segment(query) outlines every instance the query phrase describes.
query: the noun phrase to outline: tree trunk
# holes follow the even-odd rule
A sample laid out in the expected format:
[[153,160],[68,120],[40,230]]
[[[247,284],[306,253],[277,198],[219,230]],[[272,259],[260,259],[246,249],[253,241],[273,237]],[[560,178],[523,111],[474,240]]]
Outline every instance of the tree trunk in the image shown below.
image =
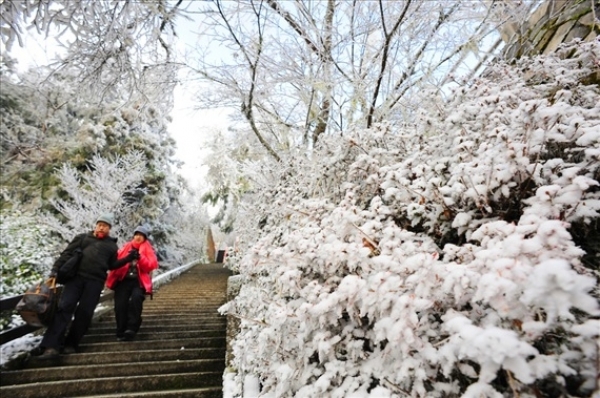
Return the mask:
[[215,244],[210,226],[208,226],[207,229],[207,251],[208,261],[210,262],[214,262],[216,258],[216,253]]

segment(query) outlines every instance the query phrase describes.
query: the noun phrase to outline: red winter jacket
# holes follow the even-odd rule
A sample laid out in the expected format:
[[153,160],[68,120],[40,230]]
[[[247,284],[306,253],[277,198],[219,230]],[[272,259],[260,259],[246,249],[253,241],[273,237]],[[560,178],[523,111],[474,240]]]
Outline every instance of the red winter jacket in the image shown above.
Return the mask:
[[[145,289],[145,294],[152,294],[152,280],[150,272],[158,268],[158,261],[154,250],[150,243],[146,240],[138,247],[140,258],[137,260],[138,276],[141,286]],[[114,289],[117,283],[118,282],[124,279],[128,271],[129,263],[127,263],[121,267],[109,272],[107,279],[106,286],[110,289]],[[130,250],[134,248],[134,241],[128,241],[118,252],[118,259],[121,259],[127,256]]]

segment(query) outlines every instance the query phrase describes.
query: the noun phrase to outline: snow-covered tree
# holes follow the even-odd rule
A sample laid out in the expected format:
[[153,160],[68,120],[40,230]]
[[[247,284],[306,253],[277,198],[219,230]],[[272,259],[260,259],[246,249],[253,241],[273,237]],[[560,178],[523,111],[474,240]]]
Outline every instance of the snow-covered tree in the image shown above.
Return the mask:
[[[421,96],[415,94],[422,90],[447,90],[459,76],[478,74],[503,46],[499,29],[509,22],[522,23],[539,2],[519,2],[425,1],[365,1],[361,2],[305,1],[288,2],[272,0],[239,2],[216,1],[196,4],[197,14],[193,17],[199,33],[211,40],[198,40],[196,55],[188,49],[185,63],[191,80],[199,78],[208,84],[198,91],[197,99],[200,108],[226,107],[230,108],[238,142],[243,142],[240,149],[248,149],[260,158],[259,162],[267,162],[266,156],[279,161],[295,151],[309,152],[322,134],[342,135],[351,128],[366,127],[382,121],[399,123],[411,121],[420,107]],[[229,190],[224,198],[222,183],[212,186],[209,196],[222,198],[224,216],[236,220],[231,204],[238,201],[236,189]],[[236,158],[234,149],[230,157],[238,169],[243,161]],[[242,176],[241,180],[248,181],[249,176]]]
[[[3,48],[2,67],[1,119],[2,145],[1,208],[17,207],[32,213],[40,209],[60,217],[53,224],[64,239],[94,221],[93,211],[120,203],[114,210],[119,215],[119,233],[124,239],[138,223],[151,227],[153,240],[161,256],[180,261],[187,257],[188,246],[182,247],[172,236],[187,233],[179,197],[188,187],[176,173],[175,146],[167,131],[168,116],[173,104],[173,90],[176,79],[176,67],[172,62],[173,24],[183,2],[156,1],[150,2],[72,1],[2,1],[0,23]],[[23,73],[16,73],[16,60],[10,58],[14,43],[22,44],[40,37],[62,49],[51,63]],[[131,164],[119,162],[130,158],[134,152],[140,154],[144,177],[139,179],[140,168],[123,172],[122,167]],[[121,172],[112,176],[101,172],[104,166],[116,166]],[[86,206],[76,199],[87,194]],[[137,180],[125,188],[122,183],[132,179]],[[127,203],[128,212],[121,214],[123,203]],[[78,185],[77,178],[91,183]],[[96,202],[102,196],[104,203]]]
[[[72,75],[55,73],[45,80],[45,73],[37,71],[18,74],[7,65],[0,100],[0,126],[2,133],[0,152],[2,167],[0,182],[2,197],[0,203],[3,208],[17,208],[32,213],[40,209],[51,212],[57,212],[51,201],[66,199],[56,169],[68,170],[83,179],[92,179],[95,187],[85,189],[112,192],[112,197],[122,195],[132,210],[121,221],[122,235],[126,238],[137,224],[145,224],[152,229],[152,238],[163,256],[171,256],[180,251],[169,237],[178,227],[172,222],[183,217],[172,217],[180,211],[179,196],[186,187],[181,177],[176,174],[175,143],[167,131],[169,105],[159,103],[155,106],[145,103],[129,103],[126,99],[97,105],[76,94],[76,86]],[[122,171],[117,180],[106,174],[108,170],[100,163],[127,159],[135,153],[140,157],[143,175],[130,186],[123,187],[121,183],[133,176],[134,169]],[[61,230],[63,238],[76,232],[70,228],[87,228],[97,215],[90,214],[92,209],[111,208],[106,205],[88,207],[72,220],[65,220],[71,233]],[[69,199],[76,197],[77,188],[72,184]],[[168,209],[171,214],[169,223],[163,218]],[[92,195],[99,198],[105,195]]]
[[484,2],[454,0],[432,1],[364,1],[360,2],[320,1],[259,1],[231,2],[219,1],[201,3],[199,14],[196,18],[199,31],[211,40],[200,40],[197,57],[189,54],[187,60],[192,72],[213,83],[210,91],[201,90],[197,98],[204,107],[225,106],[238,110],[255,142],[276,159],[287,149],[299,146],[309,149],[321,134],[342,132],[352,126],[367,127],[382,120],[405,119],[418,104],[412,94],[426,86],[441,86],[462,70],[490,56],[498,26],[514,14],[528,15],[528,5],[511,9],[511,14],[505,13],[501,7],[492,7]]
[[179,199],[181,206],[168,211],[161,219],[165,221],[172,226],[169,232],[169,239],[171,243],[172,251],[171,255],[181,262],[194,260],[205,261],[207,260],[206,242],[207,228],[210,224],[210,217],[207,213],[206,209],[202,204],[198,202],[198,198],[195,192],[184,191]]
[[50,203],[59,212],[59,218],[50,215],[46,218],[47,224],[67,241],[71,239],[75,233],[81,233],[82,229],[91,229],[96,219],[100,214],[111,212],[115,214],[115,224],[112,232],[114,236],[122,237],[121,241],[128,239],[136,225],[140,224],[138,209],[140,205],[138,200],[130,200],[138,196],[143,196],[145,192],[140,188],[145,172],[145,161],[141,152],[131,152],[125,156],[112,159],[106,159],[98,155],[88,161],[85,172],[80,172],[71,165],[65,164],[57,171],[61,196],[50,199]]
[[304,156],[291,157],[265,173],[261,188],[240,219],[241,256],[230,258],[244,283],[238,296],[221,310],[239,316],[242,328],[234,343],[232,395],[241,396],[250,376],[260,380],[263,397],[396,397],[450,397],[557,396],[590,397],[600,393],[597,376],[600,347],[599,263],[600,177],[600,42],[574,43],[562,46],[556,54],[491,66],[484,77],[460,86],[444,99],[427,91],[414,123],[402,125],[387,124],[347,132],[343,138],[323,137],[309,160]]
[[24,46],[24,36],[37,34],[41,40],[51,40],[64,49],[55,61],[48,74],[63,74],[67,71],[76,71],[75,89],[80,90],[79,95],[87,94],[89,100],[98,103],[115,99],[115,90],[132,95],[132,100],[168,100],[169,87],[173,85],[173,68],[170,62],[174,35],[173,24],[183,1],[132,1],[83,0],[79,1],[59,0],[7,0],[0,3],[0,37],[8,54],[15,43]]
[[[262,155],[255,152],[252,146],[242,142],[241,137],[229,136],[222,132],[217,131],[213,133],[213,139],[206,144],[210,152],[204,160],[208,167],[204,183],[208,190],[202,196],[203,203],[217,209],[217,213],[212,218],[212,222],[219,226],[223,232],[230,233],[235,223],[239,204],[243,196],[248,195],[250,188],[256,184],[244,170],[261,167],[260,163]],[[248,167],[251,163],[254,167]]]

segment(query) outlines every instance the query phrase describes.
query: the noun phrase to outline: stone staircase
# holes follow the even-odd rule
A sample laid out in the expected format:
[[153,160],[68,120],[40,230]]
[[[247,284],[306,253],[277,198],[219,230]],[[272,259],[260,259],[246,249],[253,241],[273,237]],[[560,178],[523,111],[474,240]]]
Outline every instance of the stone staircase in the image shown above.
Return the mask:
[[226,344],[226,317],[219,314],[216,309],[226,302],[227,279],[231,273],[220,264],[196,265],[155,292],[153,300],[147,299],[144,304],[143,323],[134,341],[122,342],[116,340],[113,312],[109,311],[93,323],[83,340],[78,354],[62,355],[57,360],[41,360],[30,356],[22,369],[0,372],[0,395],[4,397],[27,398],[102,397],[190,397],[205,398],[222,397],[222,377],[225,366]]

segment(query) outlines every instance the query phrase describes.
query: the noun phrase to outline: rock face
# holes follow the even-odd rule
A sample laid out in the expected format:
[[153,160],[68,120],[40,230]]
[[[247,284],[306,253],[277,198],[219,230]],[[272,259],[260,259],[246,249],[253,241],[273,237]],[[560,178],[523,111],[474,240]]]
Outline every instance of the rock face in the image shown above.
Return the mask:
[[[600,32],[600,24],[597,18],[600,14],[600,3],[584,0],[547,0],[534,11],[528,21],[522,25],[512,22],[505,24],[501,29],[502,38],[506,44],[503,54],[504,59],[519,58],[525,56],[531,56],[539,54],[547,54],[554,51],[561,43],[568,42],[576,38],[586,41],[595,40]],[[593,3],[595,8],[591,9]]]

